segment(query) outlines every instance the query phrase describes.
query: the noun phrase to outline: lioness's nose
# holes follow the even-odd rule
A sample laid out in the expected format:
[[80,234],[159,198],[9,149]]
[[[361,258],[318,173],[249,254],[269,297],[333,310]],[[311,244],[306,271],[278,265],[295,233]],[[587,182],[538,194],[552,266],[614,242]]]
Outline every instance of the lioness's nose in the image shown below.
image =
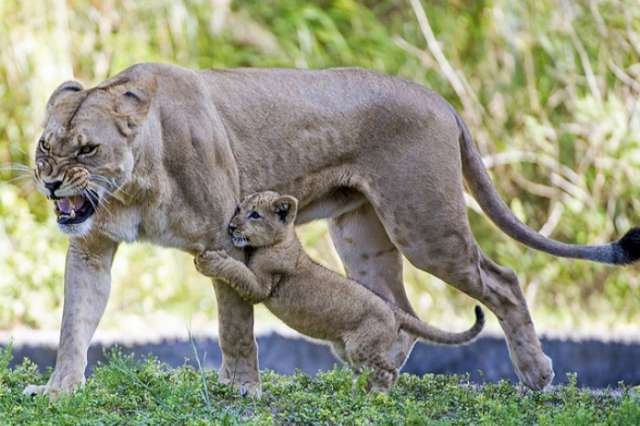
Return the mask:
[[55,192],[62,184],[62,180],[53,180],[55,181],[48,182],[44,181],[44,185],[49,191],[51,196],[55,198]]

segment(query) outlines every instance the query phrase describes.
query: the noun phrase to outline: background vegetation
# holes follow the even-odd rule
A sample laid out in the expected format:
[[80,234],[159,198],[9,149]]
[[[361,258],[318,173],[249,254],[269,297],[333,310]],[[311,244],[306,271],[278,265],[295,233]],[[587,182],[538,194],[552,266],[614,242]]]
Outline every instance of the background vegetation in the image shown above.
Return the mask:
[[[249,66],[320,68],[336,66],[362,66],[418,82],[437,90],[460,110],[468,123],[503,196],[521,219],[546,235],[565,241],[597,244],[618,238],[629,226],[640,223],[640,173],[640,7],[636,0],[496,0],[492,1],[342,0],[309,2],[298,0],[148,0],[5,0],[0,3],[0,165],[0,205],[0,330],[18,327],[57,328],[61,309],[63,263],[66,240],[56,229],[49,203],[34,191],[32,183],[10,166],[32,163],[32,150],[40,130],[46,98],[59,83],[73,77],[90,86],[139,61],[170,62],[194,68]],[[552,258],[512,242],[487,221],[470,198],[470,217],[476,237],[492,258],[517,270],[540,330],[549,332],[574,330],[590,332],[632,330],[640,318],[640,279],[637,268],[615,268]],[[208,328],[215,319],[215,301],[208,281],[197,275],[187,255],[143,245],[123,246],[116,259],[112,297],[102,327],[137,329],[162,322],[162,329]],[[408,265],[405,275],[412,301],[423,317],[463,327],[469,320],[470,299]],[[334,268],[340,268],[323,223],[303,227],[300,233],[313,257]],[[270,320],[262,312],[258,323]]]

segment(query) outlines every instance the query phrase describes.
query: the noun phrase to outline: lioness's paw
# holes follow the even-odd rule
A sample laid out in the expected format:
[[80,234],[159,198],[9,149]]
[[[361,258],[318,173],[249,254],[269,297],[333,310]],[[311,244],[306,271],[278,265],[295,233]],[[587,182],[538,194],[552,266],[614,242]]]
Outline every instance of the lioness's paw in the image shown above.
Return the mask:
[[45,385],[27,385],[21,394],[25,395],[30,396],[42,395],[45,393],[47,386]]
[[260,399],[262,395],[261,381],[257,370],[253,370],[251,366],[241,363],[240,365],[236,365],[237,369],[232,369],[227,366],[222,365],[218,379],[219,383],[226,385],[231,386],[239,392],[241,396]]
[[233,387],[241,396],[256,399],[260,399],[262,395],[261,383],[249,382],[242,383],[232,382],[226,382],[222,380],[220,381],[225,384]]
[[22,393],[28,396],[34,396],[41,395],[46,396],[52,401],[56,401],[64,394],[72,393],[72,392],[83,385],[78,384],[77,385],[64,388],[53,387],[48,385],[30,385],[26,386]]
[[85,383],[84,373],[80,372],[74,372],[68,373],[63,376],[54,371],[49,381],[46,385],[27,385],[23,391],[23,394],[32,396],[37,395],[42,395],[47,396],[50,400],[54,401],[64,394],[69,394],[82,387]]
[[256,399],[260,399],[262,395],[261,384],[259,383],[244,383],[236,387],[241,395],[247,397]]

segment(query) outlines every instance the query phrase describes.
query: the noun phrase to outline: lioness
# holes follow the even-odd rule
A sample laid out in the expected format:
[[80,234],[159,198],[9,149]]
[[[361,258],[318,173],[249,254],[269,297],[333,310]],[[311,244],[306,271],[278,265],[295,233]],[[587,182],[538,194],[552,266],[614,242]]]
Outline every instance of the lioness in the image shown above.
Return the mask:
[[[463,177],[486,214],[508,235],[532,247],[556,255],[616,264],[630,263],[640,258],[640,231],[633,230],[618,242],[597,247],[568,245],[545,238],[519,221],[500,198],[460,116],[437,94],[417,84],[359,69],[310,70],[252,69],[195,71],[171,65],[139,64],[88,90],[76,82],[62,83],[47,102],[45,128],[35,150],[35,176],[39,190],[56,202],[59,228],[71,237],[66,262],[62,324],[56,366],[46,386],[28,387],[27,392],[43,392],[53,397],[83,384],[89,343],[102,315],[109,296],[111,265],[119,243],[140,240],[197,254],[207,249],[225,249],[240,260],[243,254],[226,239],[226,226],[239,199],[251,193],[269,189],[294,195],[301,203],[297,223],[328,218],[330,233],[349,276],[409,313],[413,312],[402,285],[402,254],[418,268],[433,274],[483,303],[496,314],[504,331],[516,374],[527,386],[540,390],[554,378],[550,360],[543,353],[515,273],[492,262],[483,254],[470,231],[463,194]],[[220,379],[256,396],[261,390],[251,306],[228,286],[214,282],[218,305],[220,346],[223,354]],[[401,366],[416,339],[402,331],[394,344],[395,364]]]
[[372,368],[371,389],[375,391],[386,391],[396,382],[398,368],[388,360],[388,354],[399,331],[404,330],[418,338],[440,344],[461,344],[471,342],[484,327],[484,313],[478,305],[475,309],[476,322],[470,329],[459,333],[447,332],[426,324],[410,314],[384,300],[367,288],[312,261],[306,254],[294,231],[298,200],[291,196],[266,191],[250,195],[241,202],[229,225],[229,230],[234,245],[239,248],[248,247],[250,253],[246,264],[229,257],[225,251],[206,251],[195,258],[196,269],[204,275],[224,280],[244,299],[251,303],[264,303],[270,311],[295,330],[310,337],[329,341],[338,357],[356,367]]

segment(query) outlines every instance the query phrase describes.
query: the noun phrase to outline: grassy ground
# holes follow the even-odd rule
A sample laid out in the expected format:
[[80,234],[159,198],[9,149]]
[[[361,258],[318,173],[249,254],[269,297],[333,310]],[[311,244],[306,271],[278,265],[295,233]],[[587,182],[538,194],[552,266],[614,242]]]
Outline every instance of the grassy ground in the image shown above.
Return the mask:
[[464,376],[446,375],[427,375],[421,378],[403,374],[395,388],[387,395],[365,393],[362,378],[354,382],[351,371],[342,369],[322,373],[313,378],[306,375],[282,376],[267,371],[263,375],[263,397],[259,401],[243,398],[229,388],[218,384],[216,372],[204,373],[187,366],[173,369],[152,359],[140,362],[116,353],[90,377],[85,388],[54,403],[43,397],[27,397],[20,393],[27,383],[45,383],[46,375],[39,374],[33,363],[26,363],[13,370],[6,368],[11,357],[10,351],[5,351],[0,358],[0,424],[275,424],[488,424],[593,425],[597,424],[626,425],[640,425],[640,400],[637,393],[627,388],[595,393],[580,389],[573,384],[545,393],[526,391],[505,382],[480,386],[471,385]]

